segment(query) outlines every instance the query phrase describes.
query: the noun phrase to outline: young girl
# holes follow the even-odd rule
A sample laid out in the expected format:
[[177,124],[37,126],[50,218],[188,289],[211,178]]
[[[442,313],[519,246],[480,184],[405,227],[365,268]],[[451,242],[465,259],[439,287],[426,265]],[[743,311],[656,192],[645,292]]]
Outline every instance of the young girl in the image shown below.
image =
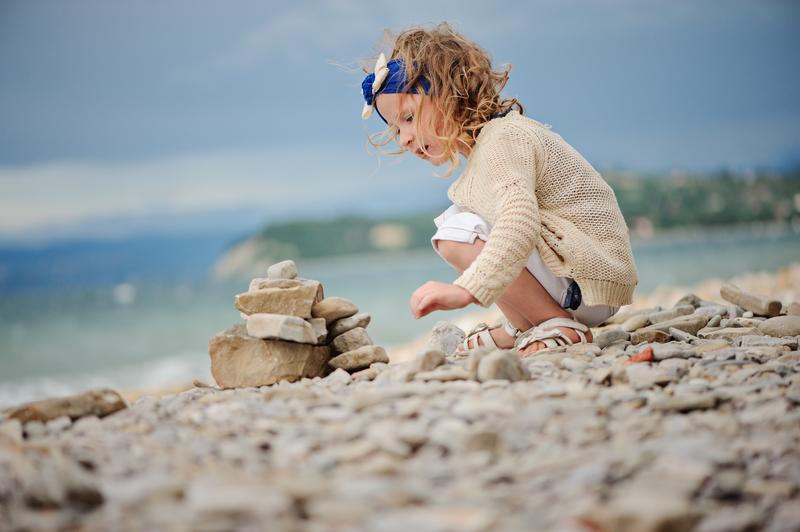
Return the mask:
[[366,103],[362,115],[366,120],[375,110],[390,129],[369,139],[378,150],[394,139],[400,146],[399,155],[408,151],[436,166],[448,165],[447,178],[461,165],[460,157],[467,158],[463,171],[447,192],[454,205],[435,220],[437,231],[431,240],[435,249],[461,276],[452,284],[429,282],[415,291],[411,299],[411,311],[416,319],[435,311],[462,308],[474,302],[485,307],[496,303],[509,323],[490,328],[482,324],[470,333],[460,349],[468,350],[483,345],[517,349],[520,357],[542,348],[592,341],[590,327],[600,324],[632,300],[633,289],[638,281],[626,226],[613,192],[596,171],[563,139],[541,124],[524,116],[524,109],[515,98],[500,98],[510,70],[494,71],[488,53],[444,23],[434,28],[413,28],[388,41],[392,48],[390,62],[381,54],[374,69],[361,84]]

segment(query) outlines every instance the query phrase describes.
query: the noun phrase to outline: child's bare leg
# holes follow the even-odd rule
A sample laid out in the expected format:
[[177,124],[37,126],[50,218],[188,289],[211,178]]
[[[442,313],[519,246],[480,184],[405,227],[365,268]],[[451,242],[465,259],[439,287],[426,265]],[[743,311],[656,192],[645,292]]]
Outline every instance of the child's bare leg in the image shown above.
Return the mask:
[[[523,268],[522,272],[496,302],[504,315],[513,326],[524,331],[549,319],[562,318],[572,319],[571,315],[558,304],[527,269]],[[448,263],[460,274],[473,262],[485,245],[482,240],[477,239],[471,244],[442,240],[437,243],[439,251]],[[490,332],[495,343],[502,348],[512,348],[515,339],[506,333],[501,327]],[[520,352],[521,357],[545,347],[542,342],[535,342]],[[581,341],[575,330],[568,328],[557,328],[574,342]],[[593,339],[590,332],[586,334],[588,342]]]

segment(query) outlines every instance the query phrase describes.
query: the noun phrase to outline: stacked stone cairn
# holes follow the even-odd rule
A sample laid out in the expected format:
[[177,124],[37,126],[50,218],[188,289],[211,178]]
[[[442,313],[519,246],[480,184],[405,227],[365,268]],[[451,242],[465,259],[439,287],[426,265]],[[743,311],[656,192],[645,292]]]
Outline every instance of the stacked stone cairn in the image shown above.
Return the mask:
[[224,388],[255,387],[274,384],[281,381],[294,382],[304,378],[324,377],[336,368],[351,372],[368,368],[372,363],[387,363],[389,359],[384,348],[375,345],[365,330],[371,319],[370,314],[360,313],[356,305],[341,297],[324,298],[322,285],[317,281],[299,278],[295,262],[288,260],[272,265],[267,271],[268,277],[252,279],[248,292],[237,295],[235,305],[247,322],[235,324],[209,341],[212,374],[218,384]]

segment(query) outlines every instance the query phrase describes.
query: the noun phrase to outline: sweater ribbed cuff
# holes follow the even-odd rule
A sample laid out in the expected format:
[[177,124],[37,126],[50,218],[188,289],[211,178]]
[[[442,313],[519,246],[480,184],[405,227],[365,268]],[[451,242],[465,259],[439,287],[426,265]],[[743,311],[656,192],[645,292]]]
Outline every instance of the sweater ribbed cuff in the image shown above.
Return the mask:
[[462,287],[472,294],[481,306],[488,307],[495,301],[500,294],[495,294],[488,290],[474,279],[469,277],[461,276],[453,283],[456,286]]

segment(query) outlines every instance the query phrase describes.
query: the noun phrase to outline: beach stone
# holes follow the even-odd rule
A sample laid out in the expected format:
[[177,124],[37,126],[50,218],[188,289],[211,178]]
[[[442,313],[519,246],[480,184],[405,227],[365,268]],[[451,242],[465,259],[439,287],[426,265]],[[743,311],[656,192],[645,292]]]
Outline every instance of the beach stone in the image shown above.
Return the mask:
[[298,275],[298,271],[295,263],[291,260],[287,260],[275,264],[269,267],[267,273],[269,279],[295,279]]
[[564,369],[575,372],[583,371],[592,367],[590,363],[574,358],[565,358],[561,360],[561,367]]
[[674,306],[675,308],[683,306],[691,306],[694,308],[700,307],[703,301],[700,297],[692,293],[688,293],[677,301]]
[[41,400],[24,404],[8,409],[2,413],[9,419],[17,419],[24,425],[32,421],[38,421],[43,423],[62,416],[67,416],[73,420],[89,415],[103,417],[123,409],[127,406],[124,400],[117,391],[105,388],[101,388],[66,397]]
[[592,343],[597,344],[602,349],[609,346],[614,343],[621,340],[630,340],[630,333],[620,328],[614,328],[605,331],[599,334],[594,338]]
[[496,350],[480,358],[477,366],[476,377],[479,382],[486,382],[490,380],[503,379],[513,382],[529,379],[529,375],[528,371],[518,356],[506,350]]
[[440,349],[426,347],[403,364],[407,376],[407,380],[411,380],[417,373],[431,371],[440,366],[446,363],[446,358],[444,353]]
[[630,338],[632,344],[636,345],[643,342],[652,343],[665,343],[669,341],[671,337],[668,333],[657,329],[646,329],[648,328],[633,332]]
[[624,331],[631,333],[637,330],[645,327],[650,324],[650,321],[646,315],[642,314],[637,315],[633,316],[621,324],[620,328]]
[[369,366],[371,367],[356,372],[352,374],[352,380],[372,380],[376,378],[379,373],[378,367]]
[[697,336],[703,339],[710,339],[725,338],[734,339],[742,336],[755,335],[764,335],[758,328],[752,327],[736,327],[728,328],[722,328],[714,330],[707,330],[705,329],[698,331]]
[[446,382],[460,380],[466,380],[470,379],[470,374],[464,366],[460,365],[447,364],[438,367],[432,371],[420,372],[413,376],[415,380],[428,381],[435,381]]
[[267,288],[250,291],[237,295],[235,305],[237,309],[249,315],[257,313],[279,314],[296,316],[302,318],[311,318],[314,305],[324,297],[321,283],[305,279],[300,286],[289,288]]
[[[697,335],[698,331],[707,325],[709,320],[704,316],[691,314],[658,323],[641,329],[635,332],[641,333],[654,330],[658,330],[668,334],[670,328],[674,328],[692,335]],[[634,341],[632,336],[632,343],[636,344],[640,342]]]
[[339,297],[330,297],[318,302],[313,306],[312,315],[315,318],[324,318],[329,327],[336,320],[353,316],[358,313],[358,307],[347,299]]
[[715,328],[720,326],[722,321],[722,315],[715,315],[710,318],[710,319],[706,326],[706,327],[711,328]]
[[329,373],[328,361],[330,354],[329,347],[274,340],[264,340],[247,335],[244,324],[236,324],[227,330],[209,339],[209,352],[211,359],[211,373],[218,385],[225,388],[255,387],[274,384],[283,380],[294,382],[304,378],[322,377]]
[[652,325],[667,321],[672,320],[681,316],[689,315],[694,313],[695,307],[688,305],[678,306],[671,309],[664,310],[650,314],[647,316]]
[[661,311],[663,307],[657,306],[651,308],[641,309],[633,311],[628,311],[618,312],[614,315],[605,321],[603,325],[622,324],[633,316],[642,315],[647,315],[656,312]]
[[[726,300],[746,310],[752,311],[754,314],[763,316],[774,317],[780,313],[782,306],[781,302],[763,295],[746,292],[734,285],[729,283],[724,283],[720,289],[720,295]],[[733,318],[740,316],[729,316]]]
[[256,278],[250,281],[248,291],[254,291],[267,288],[293,288],[301,286],[304,279],[278,279]]
[[464,366],[468,373],[470,380],[477,381],[477,373],[479,362],[483,357],[495,351],[497,349],[487,346],[481,346],[471,350],[469,350],[467,360],[465,366]]
[[384,348],[379,346],[371,345],[365,345],[354,350],[343,353],[331,359],[327,364],[336,369],[342,369],[352,373],[364,369],[369,368],[371,364],[378,362],[388,363],[389,359]]
[[788,316],[775,317],[764,321],[758,326],[758,330],[765,335],[772,337],[779,338],[800,335],[800,316]]
[[787,315],[792,316],[800,316],[800,303],[796,302],[793,302],[788,305],[787,310]]
[[324,343],[328,335],[328,330],[324,318],[308,318],[307,321],[312,327],[316,336],[317,341],[315,342],[318,344]]
[[743,336],[738,339],[738,345],[742,347],[760,347],[764,346],[775,347],[784,347],[789,351],[797,350],[799,343],[797,337],[783,337],[779,338],[768,336]]
[[275,314],[256,313],[248,316],[246,326],[247,334],[253,338],[269,339],[311,344],[318,344],[318,335],[315,331],[313,326],[305,320],[296,316]]
[[656,385],[663,386],[667,384],[678,380],[675,376],[663,371],[656,366],[652,366],[648,363],[640,363],[627,366],[623,369],[627,377],[627,381],[636,387],[648,387],[652,385]]
[[696,308],[693,314],[700,316],[704,316],[710,319],[714,318],[716,316],[722,317],[728,314],[728,307],[721,305],[711,305],[707,306]]
[[672,342],[668,343],[651,345],[654,356],[654,360],[659,361],[670,359],[686,359],[698,356],[698,352],[697,349],[684,343],[677,343]]
[[767,528],[767,532],[788,532],[800,530],[800,507],[796,499],[783,502],[775,511],[772,520]]
[[19,445],[23,443],[23,426],[19,419],[5,419],[0,425],[0,444],[9,445],[7,444]]
[[355,350],[365,346],[369,346],[373,345],[373,342],[366,330],[361,327],[357,327],[346,332],[334,338],[331,344],[334,353],[340,354]]
[[440,321],[435,324],[431,332],[431,335],[427,345],[428,348],[437,349],[449,356],[456,352],[459,345],[463,342],[466,337],[466,333],[458,327],[446,321]]
[[679,341],[689,343],[694,343],[700,339],[695,336],[680,330],[673,327],[670,327],[668,332],[671,337]]
[[701,393],[699,394],[684,394],[673,396],[669,396],[661,394],[655,396],[648,401],[648,405],[654,410],[686,412],[691,410],[715,408],[717,399],[712,393]]
[[[366,328],[372,319],[369,313],[362,313],[347,317],[338,319],[331,323],[328,333],[332,339],[346,332],[356,328]],[[314,318],[316,319],[324,322],[324,318]]]

